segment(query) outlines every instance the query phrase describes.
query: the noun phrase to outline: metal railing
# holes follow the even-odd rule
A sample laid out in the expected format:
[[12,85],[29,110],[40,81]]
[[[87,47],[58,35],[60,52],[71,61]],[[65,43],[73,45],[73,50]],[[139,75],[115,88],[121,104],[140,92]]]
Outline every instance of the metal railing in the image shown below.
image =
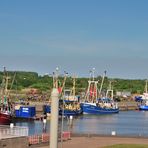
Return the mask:
[[0,138],[2,135],[3,137],[6,136],[20,136],[18,137],[24,136],[28,136],[28,127],[22,127],[10,125],[11,126],[4,125],[0,125],[0,136],[1,134]]

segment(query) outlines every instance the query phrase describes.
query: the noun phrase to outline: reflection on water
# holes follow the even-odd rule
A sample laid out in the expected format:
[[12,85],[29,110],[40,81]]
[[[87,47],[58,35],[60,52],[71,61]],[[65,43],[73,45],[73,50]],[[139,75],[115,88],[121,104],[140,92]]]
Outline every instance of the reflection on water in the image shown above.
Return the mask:
[[118,115],[116,114],[112,115],[108,115],[104,116],[105,115],[97,116],[85,115],[77,119],[74,124],[75,126],[73,128],[73,132],[77,133],[94,134],[99,134],[103,133],[102,134],[107,132],[107,131],[111,129],[114,130],[114,129],[116,126],[116,125],[118,118],[116,116]]
[[[17,126],[25,126],[29,128],[29,135],[40,134],[44,131],[44,127],[43,129],[44,125],[43,127],[43,122],[39,121],[16,121],[15,124]],[[48,128],[48,124],[47,122],[47,126]],[[48,132],[49,127],[47,130]]]
[[[148,138],[148,112],[140,111],[122,111],[118,113],[120,114],[104,115],[82,115],[78,117],[73,119],[73,123],[70,129],[68,122],[69,123],[68,119],[65,118],[64,121],[64,130],[70,130],[74,133],[83,134],[92,134],[111,135],[112,130],[113,131],[117,131],[116,132],[117,135],[128,136],[147,136]],[[16,122],[15,125],[20,126],[28,126],[29,128],[29,133],[30,135],[35,134],[39,134],[43,132],[43,122],[41,121],[33,121],[31,122]],[[46,132],[49,132],[50,122],[51,121],[47,121],[46,130]],[[61,127],[61,120],[59,120],[59,130]]]

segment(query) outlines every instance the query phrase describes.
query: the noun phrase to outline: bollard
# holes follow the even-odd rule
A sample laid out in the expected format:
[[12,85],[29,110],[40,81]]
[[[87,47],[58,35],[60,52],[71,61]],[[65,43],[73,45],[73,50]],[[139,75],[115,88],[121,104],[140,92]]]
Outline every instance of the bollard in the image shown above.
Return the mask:
[[12,123],[10,123],[10,131],[9,132],[11,133],[8,133],[13,135],[14,130],[13,132],[14,124]]
[[70,116],[70,118],[69,125],[72,126],[73,120],[73,116]]
[[43,123],[46,124],[46,119],[43,119]]
[[14,124],[12,123],[10,123],[10,128],[13,128],[14,126]]
[[73,118],[73,116],[70,116],[70,120],[74,119]]
[[116,134],[116,131],[112,131],[111,134],[113,136],[117,135]]
[[46,132],[46,119],[43,119],[43,132]]

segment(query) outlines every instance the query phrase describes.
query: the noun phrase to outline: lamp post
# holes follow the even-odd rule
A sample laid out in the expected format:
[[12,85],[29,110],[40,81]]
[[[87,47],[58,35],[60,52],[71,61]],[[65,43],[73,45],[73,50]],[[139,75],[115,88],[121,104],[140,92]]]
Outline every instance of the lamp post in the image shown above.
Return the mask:
[[50,148],[57,148],[58,144],[58,118],[59,110],[58,112],[59,104],[59,100],[58,96],[59,98],[59,93],[57,88],[53,88],[51,95],[51,102],[52,100],[51,105],[51,116],[50,131]]

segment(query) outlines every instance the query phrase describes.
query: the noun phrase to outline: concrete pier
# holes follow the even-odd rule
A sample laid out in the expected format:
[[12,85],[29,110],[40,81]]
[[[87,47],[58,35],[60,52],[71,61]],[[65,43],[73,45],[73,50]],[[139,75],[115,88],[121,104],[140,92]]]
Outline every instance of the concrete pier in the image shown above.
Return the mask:
[[28,146],[28,128],[26,127],[22,127],[14,126],[12,123],[10,126],[4,125],[0,125],[0,148],[27,148]]
[[4,138],[1,137],[0,142],[0,148],[28,148],[28,137],[27,136],[25,137],[19,137],[8,135],[6,136],[2,137]]

